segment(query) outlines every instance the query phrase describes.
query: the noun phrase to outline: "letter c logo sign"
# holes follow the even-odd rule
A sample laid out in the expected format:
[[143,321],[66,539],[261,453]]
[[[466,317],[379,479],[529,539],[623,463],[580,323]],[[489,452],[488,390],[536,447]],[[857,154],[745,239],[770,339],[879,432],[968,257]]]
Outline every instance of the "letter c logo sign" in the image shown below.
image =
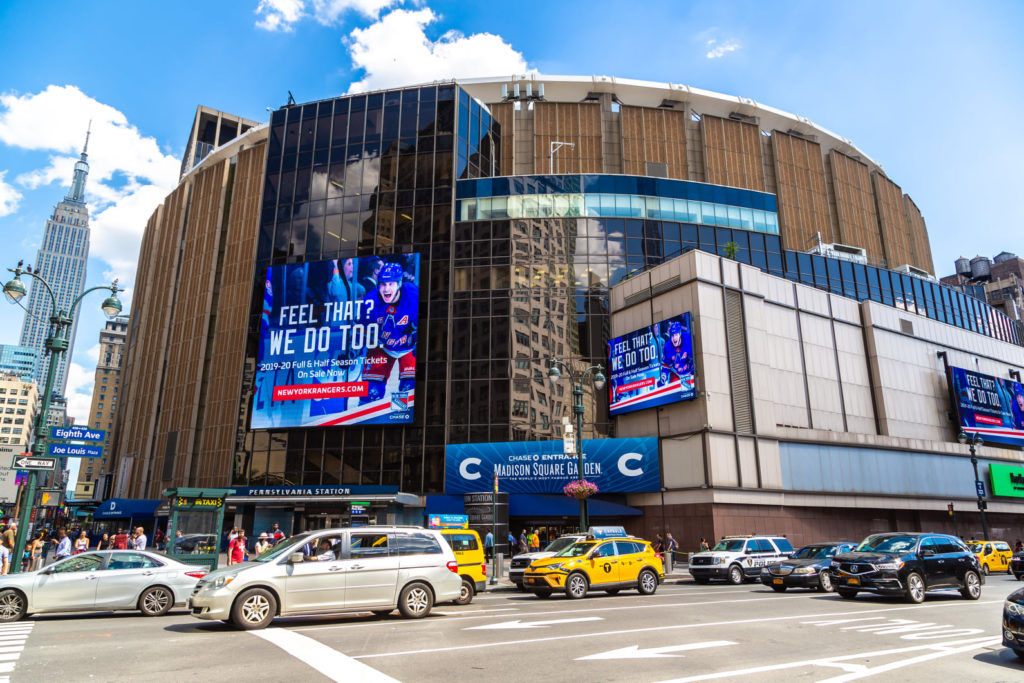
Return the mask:
[[481,463],[481,459],[472,457],[464,460],[459,466],[459,472],[462,477],[467,480],[472,480],[479,479],[482,475],[478,472],[470,472],[468,468],[472,464],[479,466]]
[[619,471],[625,476],[632,477],[641,476],[643,472],[642,468],[636,467],[630,467],[628,463],[641,461],[643,457],[640,453],[627,453],[620,456],[617,465]]

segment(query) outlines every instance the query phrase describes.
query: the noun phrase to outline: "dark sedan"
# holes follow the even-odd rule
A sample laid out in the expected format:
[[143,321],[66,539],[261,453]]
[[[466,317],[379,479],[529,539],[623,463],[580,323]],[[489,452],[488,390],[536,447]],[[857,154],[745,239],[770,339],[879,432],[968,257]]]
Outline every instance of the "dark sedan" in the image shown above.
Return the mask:
[[760,582],[778,592],[783,592],[793,587],[816,589],[823,592],[829,592],[833,590],[829,569],[833,556],[854,550],[857,544],[850,542],[832,542],[807,545],[796,551],[789,559],[763,567],[760,577]]
[[1019,659],[1024,659],[1024,588],[1010,594],[1004,603],[1003,616],[1002,641],[1004,646],[1012,649]]
[[967,599],[978,600],[984,580],[978,559],[959,538],[943,534],[895,532],[870,535],[854,551],[837,555],[830,565],[831,578],[841,598],[852,599],[861,591],[873,592],[881,595],[902,595],[908,602],[919,603],[924,601],[926,592],[938,589],[956,589]]

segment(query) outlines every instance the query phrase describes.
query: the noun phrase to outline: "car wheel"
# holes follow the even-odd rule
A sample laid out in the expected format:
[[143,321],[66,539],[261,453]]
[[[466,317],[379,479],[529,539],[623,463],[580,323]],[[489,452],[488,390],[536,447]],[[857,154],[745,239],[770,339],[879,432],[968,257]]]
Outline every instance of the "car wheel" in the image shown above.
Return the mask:
[[640,574],[638,578],[638,592],[642,595],[652,595],[656,592],[658,585],[658,580],[654,572],[648,569],[644,569]]
[[982,567],[982,573],[986,576],[987,576],[991,573],[987,564],[983,564]]
[[694,582],[701,585],[706,585],[710,583],[710,579],[706,577],[697,578],[699,577],[694,577]]
[[589,588],[586,577],[580,573],[574,573],[568,577],[565,588],[566,596],[570,599],[581,599],[586,597]]
[[419,582],[415,582],[406,586],[401,592],[399,598],[399,609],[402,615],[407,618],[421,618],[428,615],[433,605],[433,595],[427,585]]
[[540,599],[547,599],[552,595],[552,591],[549,589],[542,589],[540,590],[535,590],[534,593],[535,596]]
[[822,592],[830,592],[834,589],[829,571],[821,571],[819,573],[818,590]]
[[25,596],[16,590],[8,589],[0,592],[0,622],[11,622],[20,620],[25,616],[27,609],[27,602]]
[[167,613],[173,605],[174,601],[173,593],[165,587],[161,586],[155,586],[146,590],[140,597],[138,603],[138,609],[146,616],[161,616]]
[[612,596],[617,595],[620,591],[621,590],[617,588],[615,589],[609,589],[605,590],[605,593],[610,596]]
[[742,568],[738,565],[732,565],[728,572],[728,580],[730,584],[737,585],[744,583],[744,576]]
[[920,574],[913,572],[907,576],[906,583],[906,587],[904,595],[906,601],[912,603],[919,604],[925,601],[925,584]]
[[857,594],[857,590],[850,590],[841,588],[837,588],[836,591],[841,598],[846,599],[854,599]]
[[459,597],[455,601],[456,604],[461,605],[465,605],[471,603],[474,595],[474,585],[469,581],[463,578]]
[[782,593],[786,591],[787,590],[787,586],[783,585],[772,585],[771,587],[775,592]]
[[237,597],[232,607],[231,620],[236,626],[244,630],[253,630],[265,628],[271,621],[275,615],[277,607],[275,598],[269,591],[259,588],[255,588],[244,591]]
[[970,600],[979,600],[981,593],[981,584],[980,579],[974,571],[967,571],[964,576],[964,584],[960,591],[963,597]]

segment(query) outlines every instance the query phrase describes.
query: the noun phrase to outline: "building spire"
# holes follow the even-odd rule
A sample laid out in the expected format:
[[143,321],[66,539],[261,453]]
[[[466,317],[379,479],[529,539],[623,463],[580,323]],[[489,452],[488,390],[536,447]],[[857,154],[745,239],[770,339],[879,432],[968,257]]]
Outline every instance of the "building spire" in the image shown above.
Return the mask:
[[84,203],[84,192],[86,179],[89,171],[89,165],[87,161],[87,151],[89,139],[91,132],[91,119],[90,121],[87,130],[84,146],[80,156],[80,160],[75,163],[73,181],[71,188],[65,199],[69,201]]

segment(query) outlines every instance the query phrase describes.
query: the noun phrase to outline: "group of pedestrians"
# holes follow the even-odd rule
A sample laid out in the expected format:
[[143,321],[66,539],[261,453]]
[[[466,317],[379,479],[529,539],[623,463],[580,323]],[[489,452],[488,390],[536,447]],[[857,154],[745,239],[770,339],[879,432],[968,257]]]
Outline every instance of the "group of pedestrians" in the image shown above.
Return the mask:
[[675,554],[678,549],[678,543],[673,537],[671,532],[666,532],[666,536],[663,540],[661,534],[657,534],[655,540],[652,545],[655,552],[661,557],[663,562],[667,559],[671,559],[674,565],[675,561]]
[[[243,528],[233,526],[227,535],[227,564],[232,565],[248,561],[249,557],[248,546],[248,539]],[[261,532],[253,548],[253,552],[258,556],[286,537],[276,521],[267,532]]]
[[541,541],[540,535],[536,529],[527,530],[523,529],[521,532],[518,542],[518,554],[529,552],[539,552]]

